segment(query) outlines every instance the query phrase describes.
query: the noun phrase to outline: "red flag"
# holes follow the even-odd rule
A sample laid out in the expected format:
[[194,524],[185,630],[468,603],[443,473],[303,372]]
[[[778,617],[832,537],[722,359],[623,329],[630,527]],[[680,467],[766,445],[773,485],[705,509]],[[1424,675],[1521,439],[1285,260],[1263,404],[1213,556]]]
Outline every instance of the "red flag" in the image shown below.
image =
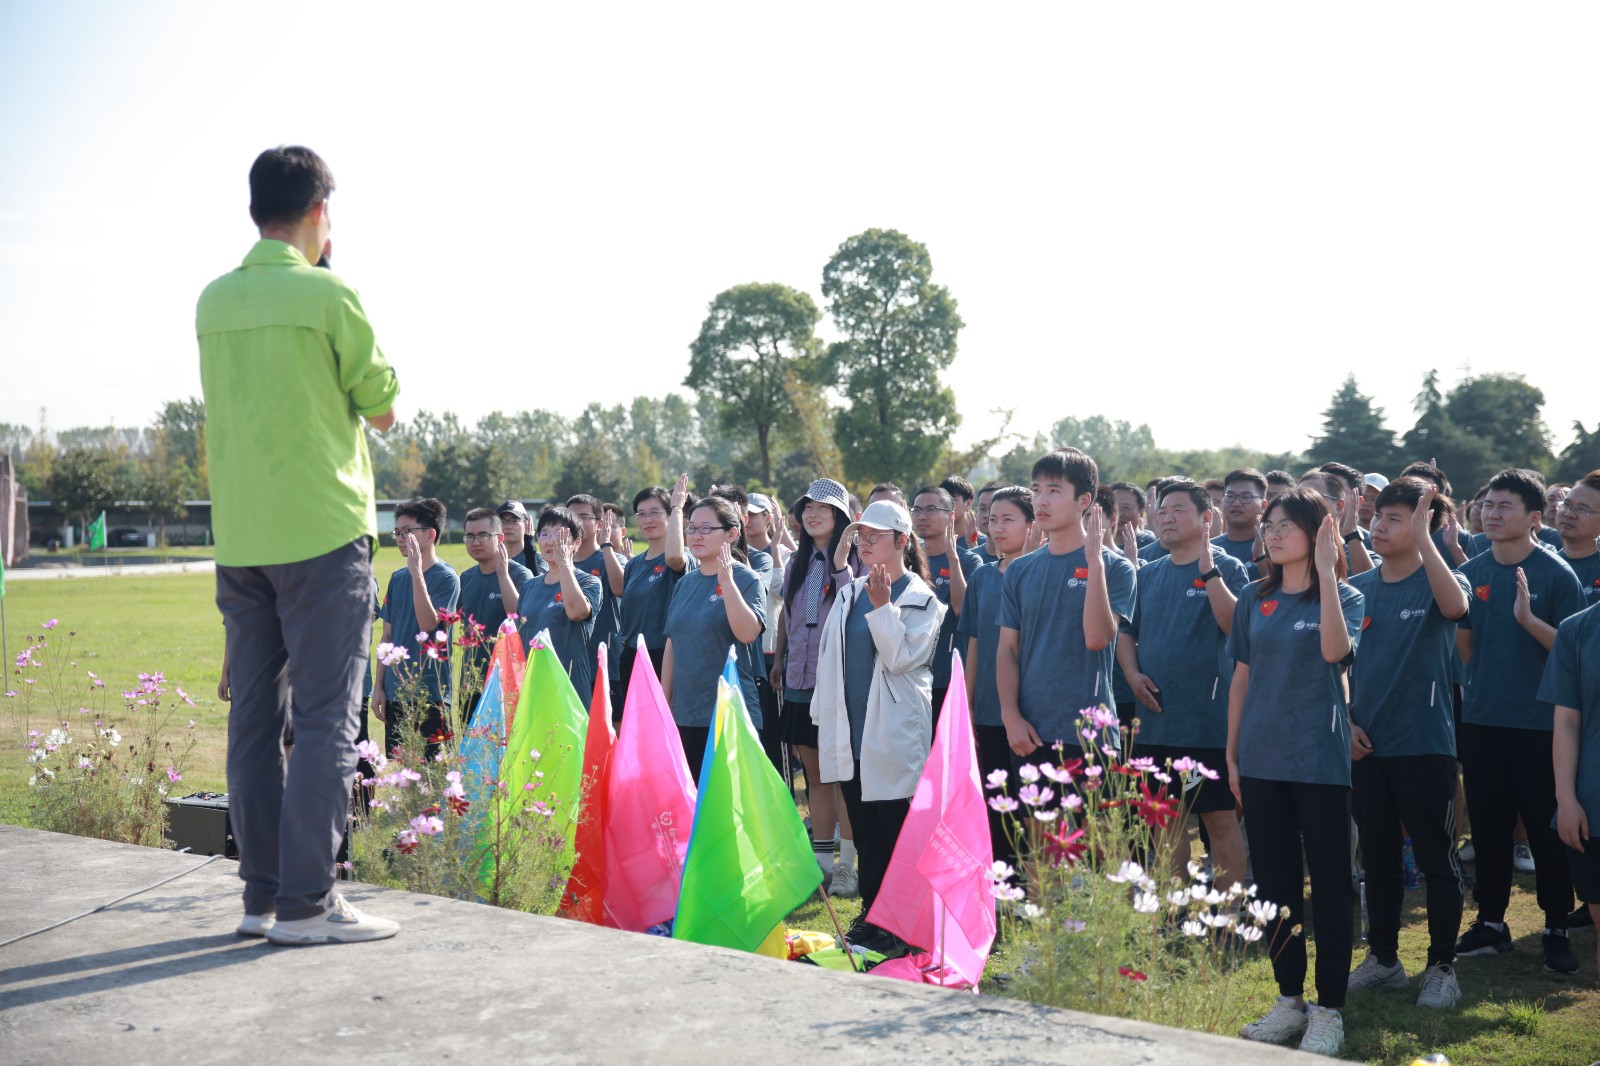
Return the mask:
[[644,643],[640,639],[626,698],[622,727],[614,747],[607,774],[604,825],[604,925],[641,932],[672,917],[676,911],[684,862],[694,818],[697,794],[682,747],[680,736]]
[[520,689],[526,669],[526,656],[521,635],[515,628],[503,624],[492,654],[492,660],[500,663],[501,683],[504,695],[505,719],[505,731],[501,740],[502,746],[511,733],[520,696]]
[[[988,876],[994,860],[961,659],[952,652],[952,675],[935,737],[880,890],[867,920],[928,951],[937,969],[977,985],[996,934],[995,907]],[[950,986],[948,976],[939,982]]]
[[604,848],[605,805],[610,757],[616,738],[612,730],[606,645],[601,644],[597,650],[598,660],[584,749],[583,796],[575,838],[576,858],[568,883],[561,912],[566,917],[595,924],[604,924],[605,869]]

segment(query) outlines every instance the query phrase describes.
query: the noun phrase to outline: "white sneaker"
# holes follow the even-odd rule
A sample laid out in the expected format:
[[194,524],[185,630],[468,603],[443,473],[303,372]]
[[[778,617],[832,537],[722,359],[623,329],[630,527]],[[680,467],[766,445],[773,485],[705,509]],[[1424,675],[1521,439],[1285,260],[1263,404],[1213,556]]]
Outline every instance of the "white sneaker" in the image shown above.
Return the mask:
[[831,896],[843,898],[859,896],[859,876],[857,871],[853,866],[840,862],[836,862],[832,870],[831,881],[828,891]]
[[235,932],[239,937],[263,938],[275,923],[274,913],[267,913],[259,915],[246,914],[236,928]]
[[1364,960],[1350,975],[1347,986],[1349,990],[1388,988],[1405,988],[1408,984],[1408,979],[1402,963],[1397,960],[1393,966],[1385,966],[1370,951]]
[[1342,1016],[1339,1011],[1310,1004],[1308,1008],[1306,1029],[1299,1045],[1299,1051],[1327,1055],[1337,1055],[1342,1047],[1344,1035]]
[[1297,1005],[1294,999],[1280,995],[1269,1013],[1260,1019],[1244,1026],[1239,1035],[1248,1040],[1271,1043],[1286,1043],[1304,1032],[1308,1025],[1307,1009]]
[[1455,1006],[1462,993],[1453,966],[1446,964],[1439,964],[1424,971],[1421,983],[1421,990],[1417,999],[1417,1005],[1439,1009],[1443,1009]]
[[287,946],[324,943],[342,943],[372,941],[393,937],[400,927],[396,922],[363,914],[342,897],[336,897],[332,906],[321,914],[310,918],[288,921],[278,920],[264,933],[270,943]]
[[1536,871],[1536,864],[1528,844],[1514,844],[1513,853],[1513,865],[1516,871],[1526,873],[1532,873]]

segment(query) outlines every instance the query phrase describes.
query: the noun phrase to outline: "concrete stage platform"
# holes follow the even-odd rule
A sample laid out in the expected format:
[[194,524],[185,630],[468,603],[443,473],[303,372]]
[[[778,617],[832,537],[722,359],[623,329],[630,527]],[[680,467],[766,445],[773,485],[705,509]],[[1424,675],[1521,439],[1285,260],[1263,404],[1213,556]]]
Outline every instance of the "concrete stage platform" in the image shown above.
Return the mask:
[[[44,1064],[411,1062],[659,1064],[758,1063],[787,1066],[937,1062],[940,1066],[1092,1062],[1099,1066],[1289,1063],[1313,1058],[1249,1043],[816,968],[433,897],[352,885],[346,891],[358,905],[404,923],[398,938],[371,944],[282,948],[232,935],[241,910],[235,863],[222,860],[108,910],[0,949],[0,1063]],[[194,856],[0,826],[0,941],[66,918],[204,861]]]

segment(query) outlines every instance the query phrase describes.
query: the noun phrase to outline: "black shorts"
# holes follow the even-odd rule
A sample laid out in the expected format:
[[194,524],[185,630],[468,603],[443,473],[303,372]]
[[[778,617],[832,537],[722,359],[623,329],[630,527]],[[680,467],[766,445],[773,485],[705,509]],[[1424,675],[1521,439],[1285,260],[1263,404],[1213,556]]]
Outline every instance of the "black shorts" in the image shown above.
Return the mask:
[[1581,853],[1563,845],[1566,850],[1571,869],[1573,886],[1578,899],[1585,904],[1600,905],[1600,837],[1591,836]]
[[1215,781],[1194,773],[1186,777],[1174,774],[1170,785],[1152,780],[1152,792],[1159,786],[1169,796],[1183,793],[1188,811],[1198,814],[1234,810],[1236,805],[1231,789],[1225,751],[1221,748],[1196,748],[1138,743],[1131,754],[1135,758],[1149,758],[1161,769],[1169,760],[1175,761],[1186,756],[1199,762],[1219,775]]

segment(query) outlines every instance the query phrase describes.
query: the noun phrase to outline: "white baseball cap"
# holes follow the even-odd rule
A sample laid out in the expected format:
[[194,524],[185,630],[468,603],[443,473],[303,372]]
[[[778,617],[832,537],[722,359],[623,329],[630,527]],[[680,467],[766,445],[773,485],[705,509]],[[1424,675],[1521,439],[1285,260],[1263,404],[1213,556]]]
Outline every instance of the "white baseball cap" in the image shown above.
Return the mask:
[[859,520],[847,527],[846,533],[853,533],[862,527],[907,534],[912,531],[911,520],[907,510],[892,500],[879,500],[870,504],[863,512]]

